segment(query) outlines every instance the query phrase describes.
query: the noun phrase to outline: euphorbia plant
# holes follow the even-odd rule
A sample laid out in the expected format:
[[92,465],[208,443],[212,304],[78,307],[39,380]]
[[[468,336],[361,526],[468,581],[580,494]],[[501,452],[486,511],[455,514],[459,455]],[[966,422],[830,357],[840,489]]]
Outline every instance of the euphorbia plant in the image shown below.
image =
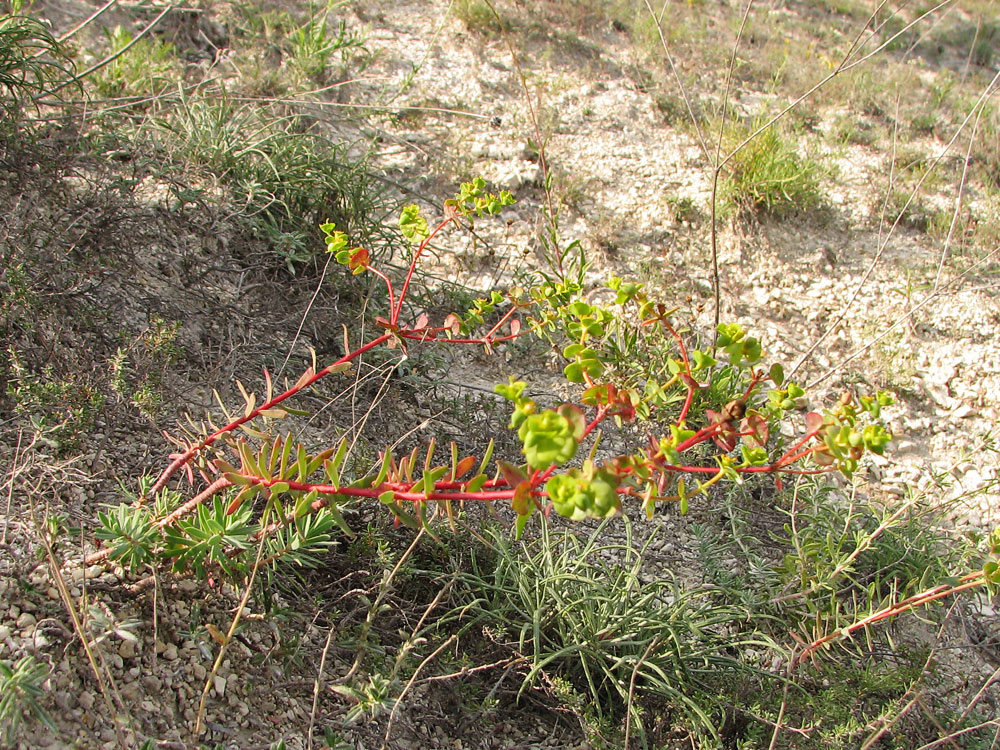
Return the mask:
[[[675,312],[647,298],[643,285],[613,277],[607,285],[615,300],[607,305],[595,304],[579,283],[540,275],[534,285],[493,292],[462,313],[451,313],[436,322],[406,306],[413,276],[431,240],[448,226],[495,214],[514,201],[508,192],[489,193],[482,179],[463,184],[432,229],[415,205],[403,209],[398,225],[412,252],[402,279],[374,266],[367,248],[351,246],[348,236],[331,224],[323,225],[328,251],[353,274],[372,273],[385,285],[384,309],[374,320],[381,332],[367,341],[347,346],[345,356],[322,366],[314,361],[294,384],[277,394],[266,370],[261,398],[237,383],[245,401],[237,417],[220,404],[226,421],[174,439],[178,448],[165,470],[140,494],[139,507],[155,497],[154,510],[102,514],[105,555],[133,564],[148,560],[150,546],[181,568],[206,573],[206,564],[227,572],[242,550],[257,542],[265,544],[264,562],[285,558],[307,565],[316,560],[308,550],[331,544],[335,526],[350,534],[341,510],[350,503],[381,502],[402,524],[421,526],[437,513],[451,517],[458,502],[509,502],[516,513],[518,535],[534,511],[554,512],[572,519],[609,517],[623,508],[623,499],[636,498],[648,515],[659,501],[676,501],[684,513],[690,500],[722,481],[740,482],[746,474],[852,473],[865,452],[881,453],[890,437],[879,421],[881,407],[891,401],[885,393],[859,398],[847,392],[832,410],[798,417],[796,410],[804,390],[784,379],[781,366],[761,367],[762,345],[736,324],[720,324],[715,347],[688,348],[693,336],[677,326]],[[460,456],[454,443],[442,462],[433,445],[399,457],[388,446],[381,451],[377,470],[363,477],[346,475],[347,440],[313,451],[276,425],[303,413],[287,403],[321,379],[348,371],[356,360],[378,347],[482,345],[488,353],[505,342],[527,335],[539,337],[563,354],[565,379],[580,386],[578,402],[544,407],[527,395],[527,384],[512,378],[495,390],[513,405],[509,428],[518,432],[524,460],[520,465],[492,459],[492,441],[476,456]],[[600,427],[608,421],[644,423],[646,432],[632,452],[604,456],[600,448]],[[778,429],[783,422],[800,422],[798,439],[786,441]],[[193,488],[186,498],[169,484],[182,471]]]

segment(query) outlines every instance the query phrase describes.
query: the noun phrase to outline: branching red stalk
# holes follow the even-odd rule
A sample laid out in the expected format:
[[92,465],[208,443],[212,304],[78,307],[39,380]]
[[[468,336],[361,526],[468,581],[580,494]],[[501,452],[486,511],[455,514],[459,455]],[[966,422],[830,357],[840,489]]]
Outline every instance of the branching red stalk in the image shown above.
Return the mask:
[[582,439],[587,437],[605,418],[612,407],[606,404],[599,407],[593,420],[585,428]]
[[[723,422],[717,422],[707,425],[701,428],[691,437],[677,445],[675,451],[682,452],[690,448],[711,438],[713,434],[719,432],[725,423]],[[683,420],[678,420],[679,424]]]
[[411,260],[404,283],[401,289],[399,298],[395,308],[391,308],[390,321],[393,325],[397,325],[413,274],[420,256],[433,237],[446,226],[454,220],[454,217],[447,217],[438,224],[418,246]]
[[379,278],[385,283],[389,300],[389,308],[391,312],[395,309],[395,304],[394,291],[391,280],[387,275],[369,265],[365,265],[365,269]]
[[910,609],[925,605],[942,598],[984,585],[986,581],[982,570],[961,577],[958,584],[943,584],[914,595],[870,615],[844,628],[828,634],[811,642],[796,658],[795,665],[800,664],[808,656],[827,643],[866,627],[899,614]]
[[199,505],[219,492],[234,484],[227,477],[223,476],[215,480],[203,491],[180,506],[171,513],[156,523],[156,526],[162,528],[172,524],[177,520],[193,510]]
[[[233,468],[204,462],[196,469],[209,486],[158,522],[162,529],[221,491],[235,484],[272,488],[277,485],[296,493],[313,492],[323,496],[310,505],[315,511],[330,504],[335,497],[374,500],[391,491],[393,501],[411,503],[512,500],[525,486],[537,508],[547,496],[543,486],[560,466],[534,469],[526,482],[497,475],[486,482],[480,474],[477,491],[467,491],[469,482],[458,481],[453,457],[452,478],[427,486],[423,477],[414,481],[412,475],[418,455],[416,448],[409,458],[389,459],[387,478],[376,486],[358,487],[311,483],[300,473],[298,480],[257,476],[254,469],[255,460],[244,457],[244,468],[234,473]],[[180,444],[180,451],[146,494],[157,494],[182,467],[192,476],[192,459],[219,439],[256,418],[266,411],[308,388],[327,375],[345,369],[346,364],[381,344],[402,344],[402,340],[491,346],[539,329],[540,324],[530,319],[524,330],[512,323],[518,311],[531,306],[510,298],[510,307],[481,337],[453,338],[454,325],[426,326],[427,316],[422,314],[415,326],[400,326],[399,321],[417,263],[434,236],[461,215],[450,211],[415,249],[397,298],[391,278],[367,264],[363,266],[384,282],[389,302],[389,321],[379,317],[376,322],[385,332],[315,373],[309,368],[295,385],[257,407],[250,408],[253,398],[245,393],[247,413],[192,444]],[[764,466],[735,466],[728,460],[720,466],[683,466],[664,463],[667,457],[652,437],[649,449],[622,461],[616,470],[619,480],[641,474],[637,481],[646,485],[658,485],[660,500],[678,500],[692,495],[681,490],[676,498],[663,495],[672,474],[712,474],[711,478],[699,484],[697,494],[705,491],[732,470],[740,474],[764,473],[821,474],[834,470],[832,466],[815,469],[792,469],[787,467],[822,449],[822,445],[803,448],[818,435],[823,425],[809,432],[775,462]],[[756,430],[739,430],[734,403],[744,408],[759,383],[770,378],[751,368],[750,382],[743,394],[742,403],[731,402],[723,413],[674,447],[671,456],[723,435],[728,446],[730,436],[745,437],[756,435]],[[687,392],[674,426],[683,428],[700,385],[693,376],[690,359],[684,340],[660,309],[658,316],[642,322],[643,326],[659,322],[676,342],[681,366],[664,388],[683,382]],[[608,403],[598,405],[592,419],[586,424],[578,442],[590,436],[601,423],[619,407],[627,408],[610,385],[599,384],[584,370],[582,379],[586,388],[606,387]],[[640,496],[635,486],[620,486],[617,491],[622,496]],[[428,449],[423,472],[429,471],[433,449]],[[276,460],[278,443],[272,443],[271,465]],[[510,334],[497,335],[506,326],[510,326]],[[640,462],[646,466],[640,473],[636,467]],[[266,393],[271,394],[270,375]],[[586,332],[579,343],[586,344]],[[263,528],[258,535],[270,533]]]
[[[421,342],[436,342],[452,344],[493,344],[515,339],[520,337],[522,333],[507,335],[501,337],[491,338],[486,337],[471,339],[441,339],[434,336],[427,336],[425,332],[433,329],[426,329],[419,331],[395,331],[398,337]],[[440,331],[447,330],[443,327]]]
[[390,339],[394,335],[390,332],[381,335],[354,351],[344,356],[298,383],[296,385],[252,410],[239,419],[233,421],[202,439],[177,456],[171,464],[165,469],[146,495],[141,500],[151,495],[156,495],[176,472],[191,461],[196,455],[224,435],[229,433],[255,418],[264,410],[272,408],[305,389],[327,375],[340,365],[349,362],[373,348]]
[[[693,401],[695,389],[692,385],[687,384],[687,394],[681,411],[677,421],[679,424],[683,424],[689,411]],[[691,377],[689,368],[688,370],[688,377]]]

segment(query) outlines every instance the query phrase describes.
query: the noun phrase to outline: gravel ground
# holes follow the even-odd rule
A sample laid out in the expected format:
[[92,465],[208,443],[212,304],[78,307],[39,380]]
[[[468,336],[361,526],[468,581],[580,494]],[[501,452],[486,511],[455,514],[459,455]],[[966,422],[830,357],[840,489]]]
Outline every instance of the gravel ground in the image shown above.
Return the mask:
[[[477,174],[516,194],[518,202],[495,223],[483,222],[475,239],[457,234],[444,238],[430,271],[463,284],[483,288],[511,280],[520,264],[537,262],[539,213],[546,199],[520,74],[526,79],[547,134],[546,155],[564,204],[559,218],[565,241],[581,240],[593,265],[589,277],[596,282],[613,273],[642,278],[669,299],[708,300],[712,289],[707,220],[712,180],[692,129],[667,122],[655,96],[635,73],[650,64],[626,33],[604,21],[588,27],[588,15],[560,17],[558,3],[537,3],[515,61],[504,38],[468,30],[441,2],[371,0],[345,14],[350,27],[367,29],[367,46],[377,53],[364,78],[348,89],[351,103],[383,103],[391,91],[397,116],[376,121],[380,137],[375,164],[433,204],[449,196],[458,181]],[[824,186],[827,206],[820,221],[810,215],[752,223],[726,221],[720,239],[723,319],[739,322],[763,339],[770,359],[793,364],[806,355],[796,377],[817,383],[811,403],[818,407],[848,384],[862,382],[896,391],[900,402],[888,412],[895,439],[887,456],[869,466],[870,492],[892,504],[916,487],[949,507],[949,521],[960,529],[988,530],[1000,524],[997,453],[983,448],[1000,415],[1000,300],[995,287],[996,264],[976,267],[974,258],[954,250],[942,259],[942,243],[911,227],[900,227],[889,238],[873,207],[884,189],[889,157],[879,149],[853,146],[837,153],[838,170]],[[0,658],[9,663],[29,654],[51,668],[43,699],[60,731],[34,727],[15,744],[16,748],[137,746],[137,737],[157,737],[160,747],[188,747],[200,698],[217,652],[211,627],[226,631],[241,592],[165,575],[141,592],[134,577],[108,566],[79,564],[91,542],[57,548],[59,566],[50,565],[25,502],[34,481],[50,511],[114,501],[113,480],[135,478],[138,466],[158,467],[163,449],[148,430],[131,441],[116,425],[97,424],[81,460],[55,466],[42,444],[25,453],[9,441],[3,453],[13,468],[0,562]],[[313,707],[318,660],[325,657],[325,681],[349,670],[354,653],[328,644],[329,623],[296,611],[280,622],[260,619],[261,603],[251,602],[244,626],[208,687],[206,719],[211,742],[234,748],[264,747],[281,737],[289,749],[304,748],[311,717],[340,717],[350,703],[325,690]],[[389,747],[482,748],[581,747],[578,729],[543,709],[491,715],[458,730],[440,693],[416,691]],[[514,372],[541,393],[558,390],[551,365],[540,359],[487,364],[475,359],[456,363],[451,378],[457,385],[488,387]],[[693,574],[689,526],[699,519],[697,508],[688,519],[669,513],[657,517],[656,561],[669,561],[681,579]],[[114,707],[107,706],[62,600],[61,587],[73,602],[85,601],[93,651]],[[341,733],[346,747],[380,747],[384,729],[362,724]],[[321,589],[347,594],[346,562],[311,581]],[[991,658],[955,652],[953,670],[989,675]],[[735,92],[736,107],[751,117],[761,105],[760,95]],[[980,627],[993,634],[1000,628],[994,609],[980,605]],[[816,133],[831,128],[840,111],[819,106]],[[212,326],[192,311],[185,321],[183,336]],[[167,296],[173,294],[150,267],[149,288]],[[691,322],[704,331],[711,323],[710,303]],[[295,330],[292,325],[272,344],[283,351]],[[434,407],[417,399],[418,416]],[[209,395],[188,390],[195,404]]]

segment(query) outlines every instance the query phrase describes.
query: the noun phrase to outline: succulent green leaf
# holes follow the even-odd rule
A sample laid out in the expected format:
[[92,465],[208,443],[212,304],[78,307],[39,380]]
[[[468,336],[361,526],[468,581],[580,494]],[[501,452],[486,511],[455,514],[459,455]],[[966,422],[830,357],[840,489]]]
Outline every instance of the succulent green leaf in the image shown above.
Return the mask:
[[418,206],[414,204],[406,205],[402,210],[399,221],[400,229],[406,239],[412,244],[418,244],[424,241],[429,235],[428,225],[426,219],[420,215],[420,210]]
[[567,417],[552,410],[546,410],[540,413],[529,415],[519,429],[518,434],[523,444],[523,452],[530,466],[536,469],[543,469],[553,465],[562,465],[574,457],[578,446],[578,441],[574,434],[576,429]]

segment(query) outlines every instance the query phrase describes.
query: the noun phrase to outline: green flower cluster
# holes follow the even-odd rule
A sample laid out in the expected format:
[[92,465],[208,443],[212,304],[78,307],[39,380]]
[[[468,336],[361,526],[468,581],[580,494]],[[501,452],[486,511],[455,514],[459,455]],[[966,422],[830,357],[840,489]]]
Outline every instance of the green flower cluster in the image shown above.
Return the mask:
[[572,469],[565,474],[553,476],[546,482],[545,489],[557,513],[572,520],[577,521],[587,518],[606,518],[615,514],[621,508],[614,475],[604,471],[598,471],[594,477],[591,472]]
[[529,415],[520,426],[518,434],[523,443],[523,451],[529,465],[536,469],[544,469],[554,465],[562,465],[574,457],[578,447],[578,439],[574,433],[574,426],[569,419],[556,411],[546,410],[539,413]]
[[893,436],[880,425],[868,425],[859,430],[848,424],[833,425],[827,427],[822,435],[825,452],[816,454],[817,463],[824,465],[835,464],[840,471],[849,476],[857,469],[859,460],[866,450],[879,455],[883,455],[885,446]]
[[496,215],[506,206],[511,205],[515,202],[511,194],[507,191],[502,191],[498,194],[490,193],[485,190],[486,186],[485,179],[475,177],[474,181],[462,183],[459,192],[454,199],[444,202],[447,208],[466,216],[479,215],[477,216]]
[[583,412],[573,405],[565,404],[557,409],[536,412],[536,403],[523,395],[526,384],[522,381],[516,381],[511,377],[508,384],[495,385],[495,392],[512,402],[514,406],[510,427],[518,430],[518,435],[523,444],[523,452],[530,467],[534,469],[543,469],[564,464],[575,456],[586,429],[586,422]]
[[735,367],[744,367],[755,363],[760,360],[763,353],[761,345],[758,339],[746,335],[742,327],[738,324],[731,324],[721,323],[717,328],[718,333],[717,346],[727,353],[730,363]]

